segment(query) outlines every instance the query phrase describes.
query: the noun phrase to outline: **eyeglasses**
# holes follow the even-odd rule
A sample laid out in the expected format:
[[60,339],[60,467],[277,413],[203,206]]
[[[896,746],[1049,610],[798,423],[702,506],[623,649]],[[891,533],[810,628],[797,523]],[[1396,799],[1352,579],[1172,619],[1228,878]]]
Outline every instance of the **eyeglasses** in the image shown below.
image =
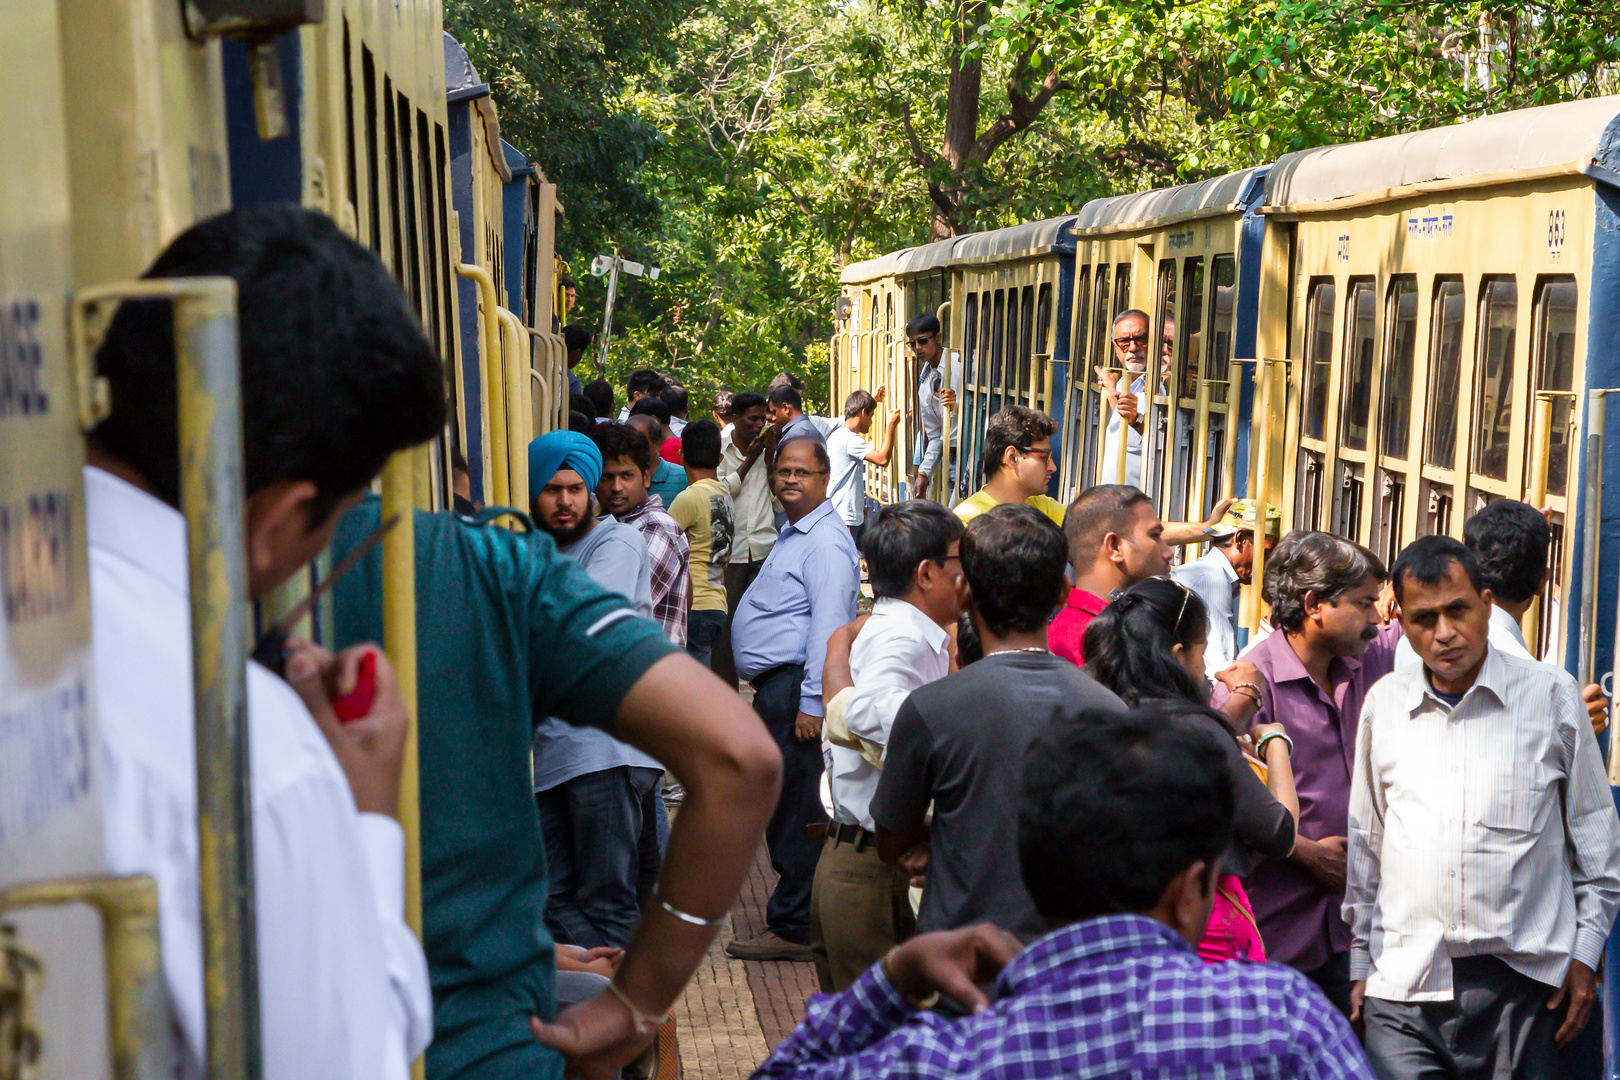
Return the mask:
[[930,334],[915,338],[911,338],[907,339],[907,345],[914,350],[921,348],[933,339],[934,335]]
[[1022,454],[1034,456],[1038,455],[1050,460],[1053,452],[1048,448],[1044,449],[1031,447],[1017,447],[1016,449]]
[[780,468],[775,471],[776,478],[780,480],[796,480],[800,481],[807,480],[812,476],[828,474],[828,470],[822,470],[786,469]]
[[1115,345],[1121,348],[1127,348],[1133,345],[1145,346],[1149,339],[1146,332],[1136,335],[1121,337],[1115,337],[1113,341]]

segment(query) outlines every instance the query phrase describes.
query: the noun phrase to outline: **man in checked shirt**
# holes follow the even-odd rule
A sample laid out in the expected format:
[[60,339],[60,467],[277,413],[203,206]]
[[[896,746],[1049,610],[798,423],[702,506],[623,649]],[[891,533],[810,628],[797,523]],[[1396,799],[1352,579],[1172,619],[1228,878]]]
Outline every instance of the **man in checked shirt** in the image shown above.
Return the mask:
[[603,458],[602,476],[594,492],[601,509],[621,522],[636,527],[647,544],[653,616],[673,644],[682,648],[686,646],[688,610],[690,604],[689,545],[679,524],[666,511],[661,497],[648,491],[659,458],[643,433],[629,424],[599,424],[592,434]]
[[1350,793],[1345,918],[1351,929],[1352,1018],[1365,1015],[1367,1053],[1382,1077],[1548,1077],[1558,1073],[1557,1050],[1581,1032],[1596,999],[1596,971],[1620,902],[1620,828],[1596,740],[1574,679],[1561,669],[1512,654],[1488,642],[1492,600],[1472,551],[1451,537],[1427,535],[1405,548],[1391,574],[1403,629],[1423,666],[1391,673],[1370,690],[1360,715]]

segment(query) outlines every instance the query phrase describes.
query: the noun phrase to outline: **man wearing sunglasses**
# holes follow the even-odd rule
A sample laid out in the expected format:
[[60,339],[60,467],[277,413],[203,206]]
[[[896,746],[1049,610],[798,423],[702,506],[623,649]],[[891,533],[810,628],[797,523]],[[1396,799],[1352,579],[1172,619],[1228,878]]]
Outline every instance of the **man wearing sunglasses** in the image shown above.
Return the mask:
[[[1130,376],[1129,391],[1119,389],[1119,371],[1099,367],[1095,369],[1102,390],[1112,407],[1105,438],[1101,482],[1108,484],[1120,483],[1140,488],[1142,473],[1142,435],[1147,399],[1145,382],[1149,341],[1149,320],[1146,312],[1130,308],[1116,316],[1112,326],[1112,340],[1116,364]],[[1123,425],[1128,425],[1124,476],[1119,475],[1119,458],[1121,431]]]
[[945,410],[956,407],[956,392],[947,388],[939,364],[943,351],[941,325],[936,315],[924,313],[915,317],[906,325],[905,334],[908,347],[919,364],[916,396],[917,408],[916,415],[917,429],[910,472],[908,476],[909,489],[914,497],[926,497],[933,474],[942,456],[944,443]]

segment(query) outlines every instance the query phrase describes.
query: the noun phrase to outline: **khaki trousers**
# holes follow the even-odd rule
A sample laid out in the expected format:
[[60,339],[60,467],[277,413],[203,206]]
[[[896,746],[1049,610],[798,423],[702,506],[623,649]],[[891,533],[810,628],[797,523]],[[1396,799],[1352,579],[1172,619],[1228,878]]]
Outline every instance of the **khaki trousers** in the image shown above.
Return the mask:
[[902,869],[882,863],[872,838],[859,845],[837,841],[829,836],[824,842],[814,878],[811,905],[811,943],[820,989],[824,992],[840,992],[848,988],[867,968],[880,961],[891,948],[911,937],[915,930],[915,918],[908,896],[908,877]]

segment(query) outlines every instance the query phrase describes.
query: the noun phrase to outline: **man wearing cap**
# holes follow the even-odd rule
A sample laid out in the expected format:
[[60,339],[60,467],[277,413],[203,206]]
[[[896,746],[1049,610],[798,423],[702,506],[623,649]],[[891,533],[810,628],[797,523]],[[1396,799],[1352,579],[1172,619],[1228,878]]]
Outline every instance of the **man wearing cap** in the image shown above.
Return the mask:
[[[1235,602],[1240,586],[1252,584],[1255,552],[1254,541],[1259,502],[1247,499],[1234,501],[1225,515],[1214,525],[1204,530],[1211,542],[1211,548],[1205,555],[1172,570],[1171,578],[1198,595],[1205,604],[1209,626],[1205,659],[1206,671],[1220,671],[1236,659]],[[1280,536],[1280,512],[1274,507],[1266,506],[1264,551],[1268,559]]]
[[[586,949],[627,946],[639,919],[643,877],[649,886],[659,867],[642,865],[640,850],[646,809],[652,802],[663,768],[657,761],[597,729],[575,727],[549,716],[537,729],[533,743],[533,784],[547,851],[550,891],[545,918],[556,941]],[[554,539],[561,553],[575,559],[600,586],[629,598],[639,615],[652,616],[648,549],[639,529],[608,516],[593,517],[591,499],[603,471],[602,455],[592,440],[573,431],[554,431],[532,441],[529,450],[531,509],[536,525]]]

